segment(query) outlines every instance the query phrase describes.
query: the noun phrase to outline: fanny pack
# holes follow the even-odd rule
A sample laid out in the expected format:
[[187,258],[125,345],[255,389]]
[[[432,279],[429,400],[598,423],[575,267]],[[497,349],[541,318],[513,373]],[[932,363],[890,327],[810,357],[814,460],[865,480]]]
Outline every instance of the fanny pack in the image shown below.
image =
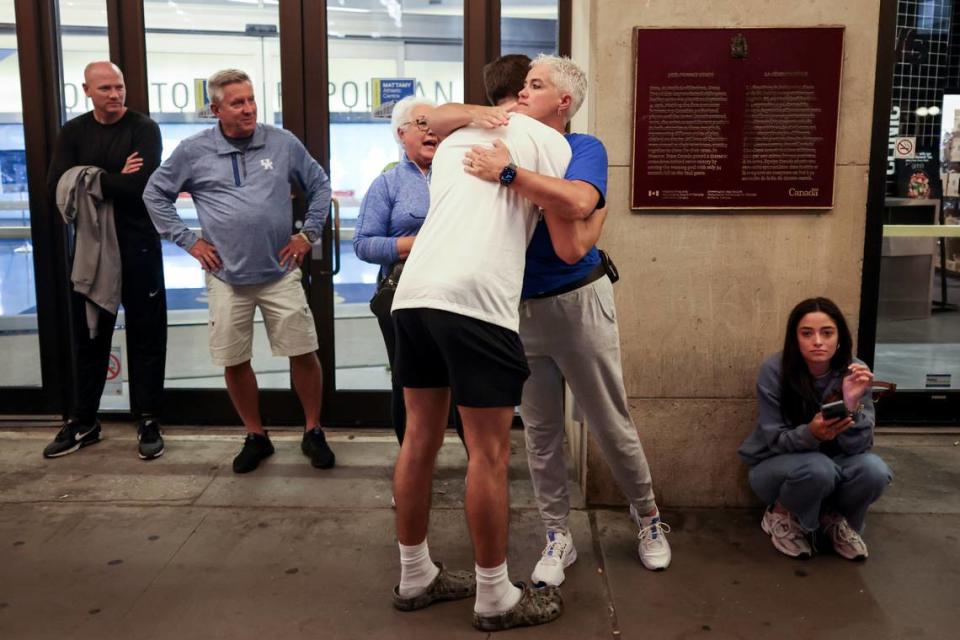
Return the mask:
[[375,292],[369,303],[371,311],[378,317],[389,317],[394,297],[404,265],[403,260],[393,264],[387,275],[380,279]]

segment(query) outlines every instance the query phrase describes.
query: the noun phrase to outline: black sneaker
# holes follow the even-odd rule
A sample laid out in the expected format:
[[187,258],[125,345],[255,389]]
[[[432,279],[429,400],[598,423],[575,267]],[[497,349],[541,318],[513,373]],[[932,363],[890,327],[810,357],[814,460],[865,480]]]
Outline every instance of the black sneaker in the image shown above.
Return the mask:
[[335,464],[335,455],[327,443],[323,430],[318,426],[304,433],[301,445],[302,452],[311,459],[311,463],[313,467],[321,469],[331,469]]
[[156,420],[150,419],[144,419],[139,421],[137,426],[138,436],[138,455],[143,460],[150,460],[161,456],[164,452],[164,442],[159,424]]
[[264,435],[253,433],[248,433],[244,442],[243,447],[238,455],[233,459],[233,471],[238,474],[248,473],[256,469],[261,461],[265,459],[274,453],[274,448],[268,436],[265,431]]
[[94,444],[100,440],[101,428],[99,421],[95,420],[92,426],[84,424],[76,420],[69,420],[59,431],[52,442],[45,447],[42,455],[46,458],[53,458],[63,456],[75,452],[81,448]]

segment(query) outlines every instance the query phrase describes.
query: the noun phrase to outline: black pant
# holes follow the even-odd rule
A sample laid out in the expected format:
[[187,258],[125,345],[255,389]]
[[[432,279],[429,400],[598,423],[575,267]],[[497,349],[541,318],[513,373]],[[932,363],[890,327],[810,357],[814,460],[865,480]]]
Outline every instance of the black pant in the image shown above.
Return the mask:
[[[162,407],[167,336],[166,300],[161,246],[159,239],[131,239],[120,238],[122,288],[121,297],[125,315],[126,340],[131,411],[135,418],[159,415]],[[96,337],[91,339],[86,320],[86,297],[73,293],[73,323],[75,331],[77,366],[73,417],[86,424],[91,424],[96,418],[108,371],[112,337],[117,316],[100,309]]]
[[[398,384],[394,371],[394,363],[396,347],[396,336],[392,317],[389,315],[375,314],[384,340],[391,369],[392,392],[391,397],[391,415],[392,425],[397,436],[398,442],[402,445],[405,430],[406,414],[402,386]],[[458,435],[465,445],[462,421],[456,406],[452,406],[452,416],[454,425]]]

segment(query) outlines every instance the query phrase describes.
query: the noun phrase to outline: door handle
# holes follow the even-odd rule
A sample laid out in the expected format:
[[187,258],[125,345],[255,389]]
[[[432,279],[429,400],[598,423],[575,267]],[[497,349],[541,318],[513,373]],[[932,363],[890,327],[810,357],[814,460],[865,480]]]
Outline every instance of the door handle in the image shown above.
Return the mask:
[[334,266],[331,271],[320,270],[320,275],[328,276],[334,276],[338,274],[341,266],[340,245],[341,226],[339,201],[335,198],[331,199],[333,227],[332,241],[333,243],[333,262]]

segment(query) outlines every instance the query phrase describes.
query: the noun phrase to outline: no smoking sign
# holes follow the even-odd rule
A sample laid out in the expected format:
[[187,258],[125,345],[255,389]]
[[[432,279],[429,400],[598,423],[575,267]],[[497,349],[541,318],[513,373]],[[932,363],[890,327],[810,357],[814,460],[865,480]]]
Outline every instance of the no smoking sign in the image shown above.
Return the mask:
[[111,353],[109,357],[108,368],[106,380],[111,381],[117,379],[121,372],[121,362],[119,357],[117,354]]
[[916,156],[916,137],[899,137],[895,139],[894,148],[894,157],[897,159],[914,159]]

